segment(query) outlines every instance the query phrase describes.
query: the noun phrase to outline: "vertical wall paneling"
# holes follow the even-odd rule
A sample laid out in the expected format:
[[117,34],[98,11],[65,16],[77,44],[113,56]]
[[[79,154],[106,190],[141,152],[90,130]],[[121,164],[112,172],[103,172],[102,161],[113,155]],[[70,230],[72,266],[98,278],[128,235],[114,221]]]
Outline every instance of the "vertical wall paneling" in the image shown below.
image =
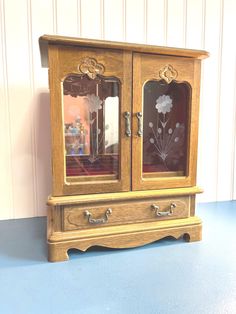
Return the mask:
[[75,37],[78,35],[78,26],[77,22],[78,14],[78,9],[77,4],[78,6],[77,0],[70,0],[69,2],[64,0],[57,0],[56,11],[57,19],[56,17],[57,23],[57,33],[61,35],[63,35]]
[[[198,184],[205,188],[204,183],[201,179],[202,177],[202,170],[205,165],[204,162],[204,141],[206,145],[207,144],[205,140],[205,130],[203,122],[204,121],[203,116],[205,107],[204,104],[204,91],[205,79],[209,78],[204,76],[205,72],[205,62],[203,62],[201,66],[201,89],[200,98],[199,125],[199,129],[198,134],[199,132],[198,149],[198,156],[197,179],[197,184]],[[206,0],[202,0],[201,3],[199,0],[198,4],[200,4],[201,8],[197,9],[195,5],[193,14],[188,15],[187,31],[187,43],[186,41],[187,47],[192,44],[189,38],[191,38],[191,26],[189,26],[191,20],[191,16],[195,14],[202,18],[198,20],[201,25],[199,24],[196,25],[196,33],[199,33],[200,37],[198,41],[199,46],[195,46],[195,48],[201,47],[200,48],[205,50],[205,30],[206,24],[205,26],[206,10]],[[203,194],[197,195],[197,200],[208,201],[207,196],[205,199],[205,193]],[[188,5],[188,13],[191,9],[192,5]],[[193,39],[195,33],[193,31]],[[194,4],[197,3],[193,0]],[[193,28],[195,28],[195,24],[194,26]],[[190,35],[188,35],[189,31]]]
[[147,43],[150,44],[159,45],[161,46],[165,45],[165,22],[166,24],[165,15],[165,0],[147,0]]
[[143,24],[144,30],[144,43],[147,43],[147,28],[148,12],[148,0],[142,0],[144,1],[143,4],[143,18],[144,26]]
[[0,0],[0,143],[1,147],[0,162],[0,182],[1,198],[0,219],[46,215],[46,199],[51,190],[50,131],[50,108],[47,69],[41,67],[38,39],[42,34],[57,34],[82,37],[173,46],[208,50],[211,58],[204,60],[202,68],[202,81],[199,138],[198,184],[206,191],[199,197],[199,201],[210,201],[236,199],[236,46],[232,33],[236,26],[236,0],[72,0],[68,1],[58,0]]
[[203,1],[189,0],[187,0],[186,11],[186,48],[196,49],[203,48],[202,46],[203,30]]
[[53,33],[56,34],[58,33],[57,28],[58,28],[57,23],[57,0],[51,0],[52,2],[52,10],[53,8],[52,13],[53,29]]
[[123,40],[126,41],[126,22],[127,18],[126,13],[126,0],[122,0],[123,14],[123,20],[122,18],[123,25]]
[[81,0],[81,36],[85,38],[90,38],[101,39],[102,37],[102,31],[101,22],[102,24],[101,17],[101,4],[100,0]]
[[[233,156],[233,172],[232,193],[232,199],[236,199],[236,135],[235,137],[234,135],[234,140],[232,152]],[[234,88],[234,101],[233,99],[234,105],[234,112],[233,117],[234,115],[234,125],[233,134],[235,135],[236,133],[236,88]],[[234,86],[236,86],[236,52],[234,57],[235,63],[235,68],[234,72],[235,76],[234,77]]]
[[77,33],[80,38],[81,36],[81,28],[82,30],[81,23],[82,23],[81,16],[81,0],[77,0]]
[[35,212],[35,205],[34,198],[35,192],[33,164],[32,129],[32,113],[29,105],[31,98],[30,73],[28,41],[28,36],[27,31],[28,27],[27,22],[27,1],[20,1],[9,0],[5,2],[5,27],[6,37],[7,67],[9,99],[10,120],[11,138],[11,149],[13,184],[12,182],[13,196],[13,204],[16,218],[27,216],[33,216]]
[[233,0],[226,0],[220,5],[222,6],[221,15],[222,22],[221,43],[221,58],[219,100],[219,109],[218,132],[219,136],[218,141],[218,152],[217,154],[218,158],[217,173],[218,177],[217,182],[217,200],[227,200],[232,198],[233,192],[233,178],[234,172],[233,170],[234,156],[233,152],[235,135],[235,114],[229,114],[235,112],[235,90],[236,86],[235,75],[235,69],[236,43],[229,34],[236,28],[236,21],[235,17],[236,7],[236,2]]
[[187,3],[188,3],[187,0],[183,0],[183,30],[182,28],[183,34],[183,47],[186,47],[187,41],[187,6],[188,8]]
[[124,24],[123,20],[125,16],[123,14],[123,1],[117,0],[109,1],[111,0],[104,0],[104,16],[103,14],[104,20],[104,39],[109,40],[117,41],[121,41],[124,40],[124,32],[123,28]]
[[168,0],[164,0],[164,15],[163,13],[164,19],[164,45],[167,46],[168,29]]
[[11,142],[10,123],[9,106],[8,87],[7,66],[6,61],[7,57],[6,48],[5,18],[4,13],[5,9],[3,0],[1,0],[0,3],[0,124],[1,128],[0,137],[0,145],[1,149],[0,160],[0,174],[1,172],[0,180],[1,202],[0,215],[0,219],[14,218],[13,207],[12,182],[11,159]]
[[144,0],[135,0],[137,1],[130,0],[126,0],[126,41],[131,42],[136,42],[145,43],[145,26],[144,28],[145,22],[145,4]]
[[219,4],[220,8],[219,25],[219,38],[218,57],[218,74],[217,89],[216,93],[217,93],[217,131],[217,155],[216,153],[217,159],[217,172],[216,191],[216,200],[218,200],[218,191],[219,175],[219,171],[218,167],[219,163],[219,149],[221,129],[220,130],[221,124],[221,108],[220,104],[221,94],[221,83],[222,63],[222,52],[223,46],[222,48],[223,40],[223,0],[220,0]]
[[[28,44],[28,48],[29,76],[30,99],[33,99],[34,91],[35,91],[34,80],[33,58],[32,39],[32,12],[31,1],[33,0],[27,0],[27,26]],[[36,175],[37,177],[36,168],[36,147],[35,128],[35,124],[34,109],[31,105],[31,101],[30,100],[28,105],[30,110],[31,116],[30,115],[31,125],[31,135],[32,157],[32,167],[33,175],[32,180],[33,178],[34,194],[32,195],[32,199],[34,202],[34,216],[37,216],[38,212],[38,208],[37,206],[38,202],[37,197],[38,196],[37,191],[37,182]]]
[[200,134],[200,141],[201,145],[200,149],[198,171],[198,183],[204,188],[205,192],[199,199],[204,200],[216,200],[217,196],[217,182],[218,160],[217,156],[218,152],[218,139],[219,101],[219,95],[220,81],[219,77],[220,73],[221,51],[221,31],[222,27],[221,20],[221,0],[207,0],[205,8],[205,46],[204,48],[210,52],[211,57],[205,62],[203,70],[202,95],[201,99]]
[[101,39],[104,39],[104,1],[106,0],[100,0],[100,26],[101,36],[100,34]]
[[[35,146],[36,174],[37,211],[37,216],[46,215],[46,205],[45,205],[47,197],[51,192],[51,165],[50,142],[50,109],[48,83],[48,70],[41,67],[38,39],[41,35],[47,33],[52,34],[55,26],[52,19],[53,13],[53,2],[46,0],[36,1],[38,0],[31,0],[31,23],[33,66],[34,94],[31,100],[30,106],[34,113],[34,132],[36,147]],[[42,21],[42,16],[43,18],[43,24]]]
[[185,43],[185,12],[185,1],[183,0],[168,0],[168,4],[167,33],[167,44],[168,46],[179,47],[184,47]]

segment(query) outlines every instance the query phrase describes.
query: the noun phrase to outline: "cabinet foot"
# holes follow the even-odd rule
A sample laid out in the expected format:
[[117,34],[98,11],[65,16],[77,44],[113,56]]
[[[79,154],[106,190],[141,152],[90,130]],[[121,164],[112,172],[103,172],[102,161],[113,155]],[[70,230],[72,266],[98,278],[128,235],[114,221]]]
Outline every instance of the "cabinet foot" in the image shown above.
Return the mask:
[[200,226],[197,228],[193,228],[195,229],[191,230],[187,233],[185,233],[183,237],[186,242],[192,242],[201,241],[202,239],[202,227]]
[[69,260],[68,251],[68,249],[65,244],[57,243],[59,244],[54,244],[48,243],[48,261],[53,262],[65,261]]

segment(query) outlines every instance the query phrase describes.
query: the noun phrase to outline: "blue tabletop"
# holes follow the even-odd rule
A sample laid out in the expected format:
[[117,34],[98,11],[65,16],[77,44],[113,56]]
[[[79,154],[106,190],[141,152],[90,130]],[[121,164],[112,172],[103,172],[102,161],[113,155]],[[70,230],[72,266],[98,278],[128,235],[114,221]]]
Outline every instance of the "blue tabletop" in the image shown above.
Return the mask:
[[139,248],[120,250],[93,248],[86,252],[71,251],[69,262],[51,263],[47,262],[46,234],[46,218],[38,218],[0,221],[0,314],[7,314],[65,314],[103,314],[107,313],[118,314],[172,314],[213,314],[236,313],[236,202],[220,202],[215,203],[199,204],[197,208],[197,215],[203,219],[203,238],[202,242],[186,243],[182,239],[176,240],[168,238]]

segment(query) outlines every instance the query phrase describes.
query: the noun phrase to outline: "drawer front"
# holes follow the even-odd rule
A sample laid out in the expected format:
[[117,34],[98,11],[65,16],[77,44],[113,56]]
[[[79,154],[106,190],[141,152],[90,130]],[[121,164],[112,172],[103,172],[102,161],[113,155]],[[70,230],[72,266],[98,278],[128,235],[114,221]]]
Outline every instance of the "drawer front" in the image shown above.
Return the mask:
[[137,223],[140,222],[165,220],[169,219],[186,218],[189,216],[190,210],[190,197],[179,197],[168,199],[164,198],[136,201],[132,201],[109,203],[100,205],[91,203],[91,206],[65,206],[64,208],[63,227],[64,231],[76,230],[78,229],[91,228],[105,226],[109,226],[121,224]]

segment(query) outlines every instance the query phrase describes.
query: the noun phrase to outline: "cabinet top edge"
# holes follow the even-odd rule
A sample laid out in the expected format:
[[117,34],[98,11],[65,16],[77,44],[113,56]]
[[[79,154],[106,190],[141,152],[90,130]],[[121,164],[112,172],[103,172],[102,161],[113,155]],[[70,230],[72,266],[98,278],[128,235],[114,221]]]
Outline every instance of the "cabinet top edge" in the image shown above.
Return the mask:
[[171,56],[184,57],[196,59],[204,59],[208,57],[209,53],[203,50],[197,50],[193,49],[179,48],[160,46],[145,44],[132,43],[93,39],[71,37],[55,35],[44,35],[39,38],[39,42],[41,54],[42,66],[47,68],[48,64],[48,45],[61,45],[79,47],[81,46],[86,47],[90,47],[112,49],[116,49],[129,51],[133,52],[152,53],[162,55],[167,55]]

